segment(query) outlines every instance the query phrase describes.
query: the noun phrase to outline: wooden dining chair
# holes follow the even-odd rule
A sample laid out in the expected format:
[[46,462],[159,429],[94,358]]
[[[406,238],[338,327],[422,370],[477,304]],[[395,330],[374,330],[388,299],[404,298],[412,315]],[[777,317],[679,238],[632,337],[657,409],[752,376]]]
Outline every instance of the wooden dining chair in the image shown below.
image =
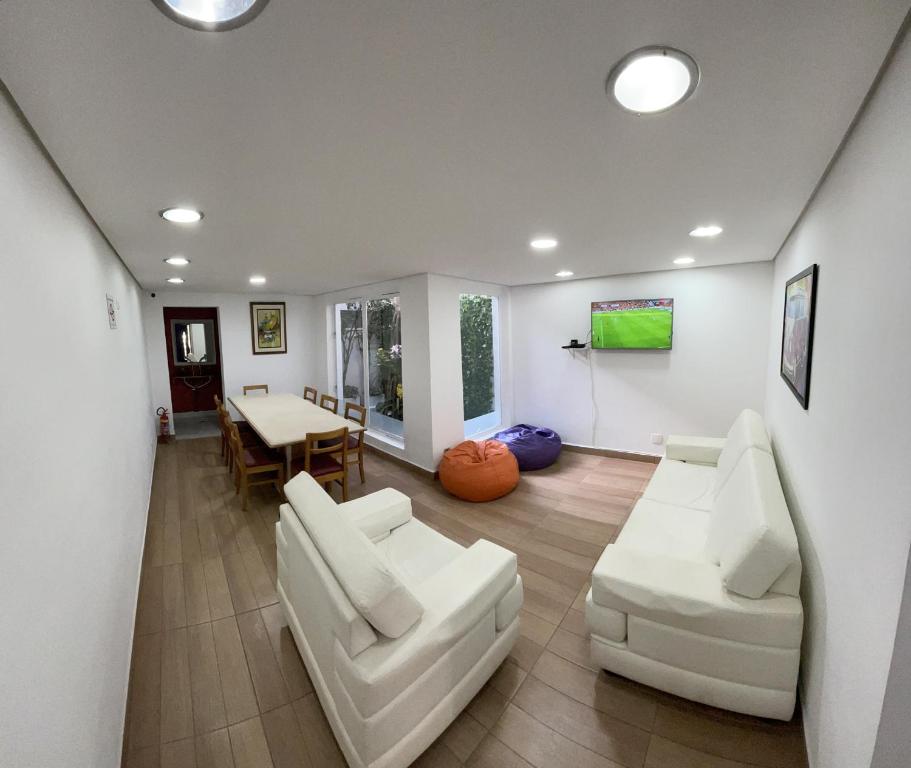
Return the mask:
[[247,385],[243,386],[243,394],[246,396],[249,392],[258,391],[264,391],[265,395],[269,393],[269,388],[267,384],[258,384],[254,385]]
[[221,436],[221,448],[220,455],[225,458],[229,442],[228,435],[223,422],[222,411],[224,407],[222,402],[218,395],[214,395],[213,398]]
[[317,396],[318,394],[317,389],[309,386],[305,386],[303,396],[305,400],[308,400],[315,404],[317,403]]
[[[359,468],[360,480],[362,484],[365,483],[364,450],[364,439],[365,431],[363,430],[348,436],[348,457],[352,460],[356,460]],[[351,402],[345,404],[344,417],[349,420],[354,421],[366,428],[367,410],[364,406]]]
[[231,424],[229,432],[233,450],[235,491],[241,495],[242,510],[247,511],[250,485],[274,485],[282,500],[285,481],[284,460],[264,446],[244,446],[236,425]]
[[338,414],[338,400],[336,397],[326,394],[320,396],[319,406],[335,414]]
[[226,446],[224,456],[228,469],[233,472],[234,462],[234,449],[230,437],[232,428],[237,430],[243,447],[266,447],[250,425],[244,421],[234,422],[225,406],[221,404],[219,411],[219,423]]
[[292,462],[292,476],[302,471],[311,475],[327,492],[331,492],[331,482],[336,481],[341,484],[343,501],[348,501],[347,477],[348,473],[348,428],[344,427],[337,430],[319,433],[308,433],[304,446],[304,456]]

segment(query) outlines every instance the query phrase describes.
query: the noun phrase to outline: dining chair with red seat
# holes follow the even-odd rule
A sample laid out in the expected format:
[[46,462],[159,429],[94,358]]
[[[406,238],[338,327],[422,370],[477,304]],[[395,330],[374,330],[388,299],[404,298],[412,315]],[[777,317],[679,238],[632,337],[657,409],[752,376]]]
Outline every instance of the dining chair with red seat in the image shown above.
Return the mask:
[[224,404],[219,404],[217,411],[224,449],[222,454],[229,470],[233,472],[234,460],[234,449],[230,438],[231,428],[237,429],[242,446],[265,447],[262,441],[249,424],[244,421],[234,422]]
[[285,482],[284,460],[263,445],[244,445],[236,425],[232,423],[229,428],[233,454],[235,491],[241,495],[242,509],[247,510],[250,485],[274,485],[279,495],[283,499],[283,489]]
[[[344,427],[337,430],[318,433],[309,433],[304,444],[304,455],[292,462],[291,477],[302,471],[311,475],[327,492],[331,492],[331,483],[336,481],[341,484],[343,502],[348,500],[347,478],[348,474],[348,428]],[[335,457],[341,455],[341,462]]]

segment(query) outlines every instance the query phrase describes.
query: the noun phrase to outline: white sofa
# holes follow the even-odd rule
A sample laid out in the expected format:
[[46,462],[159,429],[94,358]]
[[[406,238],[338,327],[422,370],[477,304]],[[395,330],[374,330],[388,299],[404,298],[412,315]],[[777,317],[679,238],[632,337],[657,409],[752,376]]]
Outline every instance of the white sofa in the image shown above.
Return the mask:
[[283,611],[340,747],[352,768],[403,768],[409,765],[442,733],[506,658],[517,638],[523,593],[515,554],[483,539],[466,549],[411,517],[411,499],[390,488],[338,506],[310,476],[302,472],[284,487],[288,503],[282,505],[276,529],[278,560],[278,592]]
[[586,606],[592,658],[602,668],[683,697],[738,712],[786,720],[793,714],[804,616],[799,595],[801,564],[796,536],[784,498],[767,435],[759,414],[746,410],[737,418],[726,439],[670,437],[666,453],[615,543],[608,546],[595,567]]

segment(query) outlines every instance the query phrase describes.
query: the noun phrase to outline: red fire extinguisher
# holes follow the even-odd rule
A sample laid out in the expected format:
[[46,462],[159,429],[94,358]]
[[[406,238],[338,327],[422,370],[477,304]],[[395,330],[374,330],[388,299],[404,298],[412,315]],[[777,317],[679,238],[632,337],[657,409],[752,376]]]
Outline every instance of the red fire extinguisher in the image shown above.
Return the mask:
[[167,443],[169,440],[170,434],[168,410],[163,407],[159,407],[156,412],[159,416],[159,428],[158,443]]

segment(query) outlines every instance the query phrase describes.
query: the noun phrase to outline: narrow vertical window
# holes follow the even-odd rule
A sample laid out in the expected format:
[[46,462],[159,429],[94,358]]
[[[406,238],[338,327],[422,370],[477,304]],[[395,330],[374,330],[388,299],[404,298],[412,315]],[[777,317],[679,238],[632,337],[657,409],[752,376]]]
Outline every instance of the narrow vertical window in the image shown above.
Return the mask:
[[402,360],[401,313],[399,295],[393,295],[367,301],[368,373],[368,389],[369,399],[368,428],[386,433],[399,439],[403,438],[404,396],[402,377]]
[[499,335],[496,297],[463,293],[460,298],[461,345],[464,433],[467,438],[500,426],[499,386]]

